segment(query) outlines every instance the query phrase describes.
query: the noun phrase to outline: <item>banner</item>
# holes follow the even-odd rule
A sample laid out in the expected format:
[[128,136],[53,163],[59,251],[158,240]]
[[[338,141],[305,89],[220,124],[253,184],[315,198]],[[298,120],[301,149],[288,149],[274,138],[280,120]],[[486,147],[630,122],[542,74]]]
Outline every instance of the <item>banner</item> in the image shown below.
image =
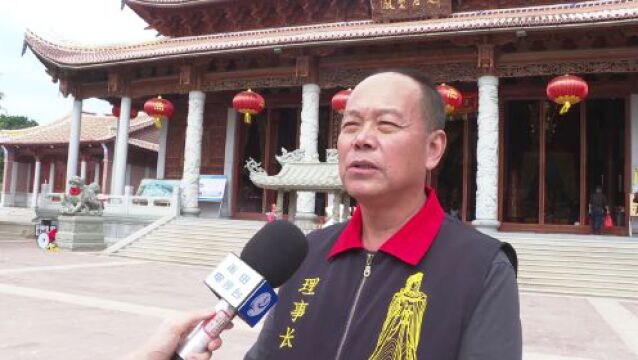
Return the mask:
[[199,201],[219,202],[223,202],[225,187],[227,180],[226,176],[222,175],[200,175],[199,182]]

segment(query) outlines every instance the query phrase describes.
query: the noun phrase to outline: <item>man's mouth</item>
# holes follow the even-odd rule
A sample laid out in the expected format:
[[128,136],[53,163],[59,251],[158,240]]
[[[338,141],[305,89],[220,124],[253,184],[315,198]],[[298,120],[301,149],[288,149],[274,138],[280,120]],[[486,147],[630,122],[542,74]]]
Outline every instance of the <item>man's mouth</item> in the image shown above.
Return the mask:
[[364,170],[372,170],[377,169],[377,166],[373,163],[368,161],[362,160],[357,160],[359,161],[354,161],[350,163],[349,168],[359,169]]

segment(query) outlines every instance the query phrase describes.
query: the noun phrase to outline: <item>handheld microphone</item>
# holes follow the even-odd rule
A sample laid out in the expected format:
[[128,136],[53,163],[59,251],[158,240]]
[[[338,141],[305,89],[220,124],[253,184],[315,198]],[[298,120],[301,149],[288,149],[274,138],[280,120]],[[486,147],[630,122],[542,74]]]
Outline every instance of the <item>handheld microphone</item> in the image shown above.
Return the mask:
[[277,301],[277,296],[273,289],[279,287],[291,277],[302,263],[308,251],[308,245],[305,236],[298,227],[286,221],[279,220],[267,224],[250,239],[238,257],[234,254],[229,254],[205,280],[205,284],[215,293],[220,300],[214,309],[215,314],[212,318],[200,322],[186,338],[185,342],[179,348],[172,360],[184,360],[189,354],[206,352],[208,343],[220,334],[236,315],[253,327]]

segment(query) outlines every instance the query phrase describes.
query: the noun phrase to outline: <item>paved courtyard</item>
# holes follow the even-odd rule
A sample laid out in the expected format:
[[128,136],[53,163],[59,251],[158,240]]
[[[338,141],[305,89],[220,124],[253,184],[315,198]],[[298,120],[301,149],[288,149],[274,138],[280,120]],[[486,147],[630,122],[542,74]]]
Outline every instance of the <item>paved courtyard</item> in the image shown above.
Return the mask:
[[[216,302],[215,297],[201,282],[212,268],[129,260],[84,253],[49,253],[39,250],[32,241],[8,240],[0,242],[0,359],[79,359],[116,359],[122,357],[148,338],[165,317],[178,312],[209,308]],[[551,296],[539,294],[521,294],[525,360],[638,359],[638,302],[620,301],[612,299]],[[255,339],[258,331],[237,323],[235,329],[224,334],[224,347],[212,357],[218,359],[240,359]]]

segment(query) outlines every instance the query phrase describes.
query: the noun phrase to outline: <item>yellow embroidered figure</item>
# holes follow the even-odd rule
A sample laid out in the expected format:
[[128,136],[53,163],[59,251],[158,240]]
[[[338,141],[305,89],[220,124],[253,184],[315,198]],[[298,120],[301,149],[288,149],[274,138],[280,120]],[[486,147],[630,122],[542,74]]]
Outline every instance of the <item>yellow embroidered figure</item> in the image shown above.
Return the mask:
[[301,294],[306,295],[314,295],[314,291],[315,287],[319,284],[320,278],[306,278],[301,288],[298,290]]
[[306,308],[309,304],[307,303],[302,300],[299,302],[293,302],[294,308],[290,313],[292,322],[294,322],[299,318],[305,315]]
[[287,327],[286,332],[286,334],[278,336],[282,339],[279,347],[280,349],[284,347],[293,348],[292,341],[294,339],[295,329],[293,328]]
[[423,273],[419,272],[409,277],[406,281],[405,287],[401,289],[394,295],[389,307],[376,347],[369,360],[416,360],[422,322],[427,305],[427,295],[420,291],[423,277]]
[[383,4],[382,8],[385,9],[395,9],[394,5],[393,4],[393,0],[383,0]]

